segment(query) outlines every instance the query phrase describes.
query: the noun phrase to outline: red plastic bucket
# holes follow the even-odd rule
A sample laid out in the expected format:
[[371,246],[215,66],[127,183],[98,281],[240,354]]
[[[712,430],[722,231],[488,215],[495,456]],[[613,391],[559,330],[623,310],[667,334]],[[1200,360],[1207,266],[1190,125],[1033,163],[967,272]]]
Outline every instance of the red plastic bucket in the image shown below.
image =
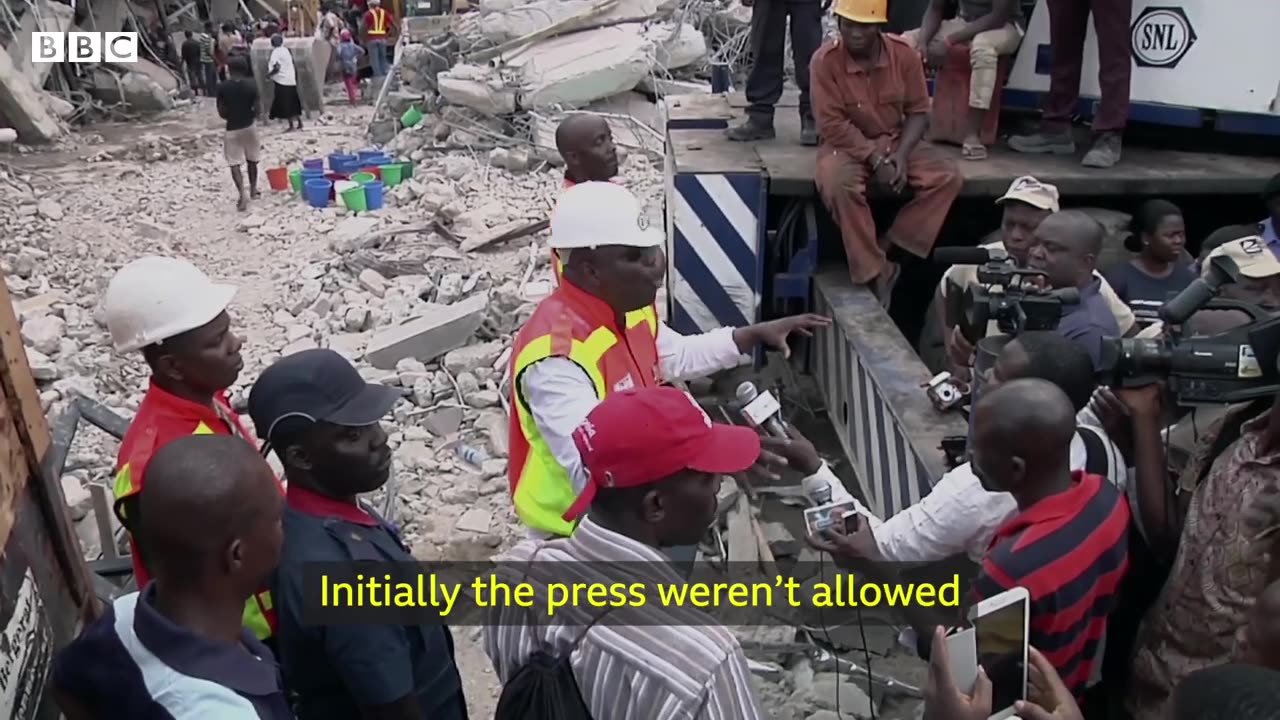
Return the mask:
[[361,167],[359,171],[373,174],[378,180],[382,180],[381,167],[377,166],[369,166],[365,167]]
[[287,167],[268,168],[266,174],[270,188],[275,191],[285,191],[290,188],[289,171]]

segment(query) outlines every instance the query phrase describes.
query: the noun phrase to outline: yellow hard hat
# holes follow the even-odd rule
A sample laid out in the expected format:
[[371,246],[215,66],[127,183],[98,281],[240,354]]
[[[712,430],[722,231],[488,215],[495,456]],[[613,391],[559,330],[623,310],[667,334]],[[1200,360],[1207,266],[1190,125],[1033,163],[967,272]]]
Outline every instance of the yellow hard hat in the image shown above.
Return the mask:
[[888,0],[836,0],[833,14],[851,21],[861,23],[876,24],[888,22]]

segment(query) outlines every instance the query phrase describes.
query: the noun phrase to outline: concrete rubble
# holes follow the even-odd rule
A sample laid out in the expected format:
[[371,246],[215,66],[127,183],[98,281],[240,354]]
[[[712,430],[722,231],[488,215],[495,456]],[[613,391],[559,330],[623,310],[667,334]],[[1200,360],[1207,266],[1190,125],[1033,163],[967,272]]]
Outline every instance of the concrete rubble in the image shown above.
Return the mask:
[[[246,366],[230,395],[241,409],[259,372],[280,356],[311,347],[330,347],[352,361],[366,379],[395,388],[404,396],[384,423],[395,455],[393,482],[368,499],[401,528],[405,541],[422,560],[487,560],[524,536],[507,493],[509,377],[513,337],[553,286],[545,229],[522,234],[521,229],[549,215],[564,178],[547,146],[558,113],[527,101],[548,102],[636,118],[613,126],[622,149],[619,182],[639,195],[654,226],[662,227],[662,165],[639,126],[661,127],[656,105],[632,90],[662,62],[688,69],[702,64],[693,35],[667,18],[651,17],[539,40],[496,71],[485,61],[473,66],[502,80],[498,93],[517,87],[510,105],[434,104],[433,94],[405,80],[388,100],[397,110],[419,102],[430,112],[420,125],[397,133],[383,149],[414,162],[413,178],[387,191],[385,208],[357,216],[338,208],[315,210],[267,187],[246,213],[237,213],[222,161],[219,126],[211,103],[203,98],[165,113],[165,126],[137,126],[125,139],[80,132],[63,141],[72,160],[0,166],[0,192],[11,211],[0,214],[0,258],[44,408],[55,414],[77,395],[93,399],[127,419],[135,414],[149,375],[139,355],[119,356],[112,348],[101,310],[102,293],[117,268],[147,253],[187,257],[218,279],[240,286],[231,310]],[[794,628],[765,628],[791,634],[785,641],[751,650],[757,692],[771,717],[799,720],[830,718],[838,696],[843,717],[863,717],[874,702],[878,717],[893,717],[884,698],[810,663],[796,648]],[[333,107],[314,115],[303,133],[285,133],[279,123],[263,126],[264,169],[365,147],[371,108]],[[85,555],[98,558],[101,547],[88,490],[110,486],[118,443],[101,432],[78,433],[61,482]],[[454,634],[472,716],[492,717],[498,689],[475,632]],[[807,550],[781,527],[770,527],[769,544],[779,556]],[[407,77],[446,80],[466,73],[424,61]],[[601,50],[597,43],[611,43],[583,74],[577,53]]]

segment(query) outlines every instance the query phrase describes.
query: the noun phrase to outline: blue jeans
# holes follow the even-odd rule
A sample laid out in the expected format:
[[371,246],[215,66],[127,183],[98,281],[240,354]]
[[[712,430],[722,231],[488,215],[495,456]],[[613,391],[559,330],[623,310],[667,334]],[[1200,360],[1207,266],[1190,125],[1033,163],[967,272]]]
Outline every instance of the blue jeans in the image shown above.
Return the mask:
[[386,75],[389,69],[387,55],[387,40],[372,39],[368,41],[368,50],[373,77],[382,77]]
[[218,81],[216,64],[212,62],[202,63],[204,75],[205,89],[206,96],[214,96]]

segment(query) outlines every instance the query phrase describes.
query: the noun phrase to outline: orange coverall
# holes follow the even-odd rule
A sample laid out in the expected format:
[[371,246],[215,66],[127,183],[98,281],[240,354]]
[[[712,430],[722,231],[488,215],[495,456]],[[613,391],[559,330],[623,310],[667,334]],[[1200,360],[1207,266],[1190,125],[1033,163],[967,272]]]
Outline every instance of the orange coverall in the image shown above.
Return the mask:
[[[865,68],[852,59],[838,38],[825,44],[811,60],[811,89],[814,114],[821,136],[815,175],[818,191],[840,227],[854,283],[868,284],[882,272],[887,252],[878,244],[875,224],[865,195],[871,175],[870,158],[896,152],[906,116],[930,111],[930,102],[920,55],[898,37],[883,35],[883,49],[871,68]],[[922,258],[929,254],[943,222],[964,181],[955,161],[943,151],[922,140],[908,156],[907,179],[914,196],[899,212],[884,239]]]

